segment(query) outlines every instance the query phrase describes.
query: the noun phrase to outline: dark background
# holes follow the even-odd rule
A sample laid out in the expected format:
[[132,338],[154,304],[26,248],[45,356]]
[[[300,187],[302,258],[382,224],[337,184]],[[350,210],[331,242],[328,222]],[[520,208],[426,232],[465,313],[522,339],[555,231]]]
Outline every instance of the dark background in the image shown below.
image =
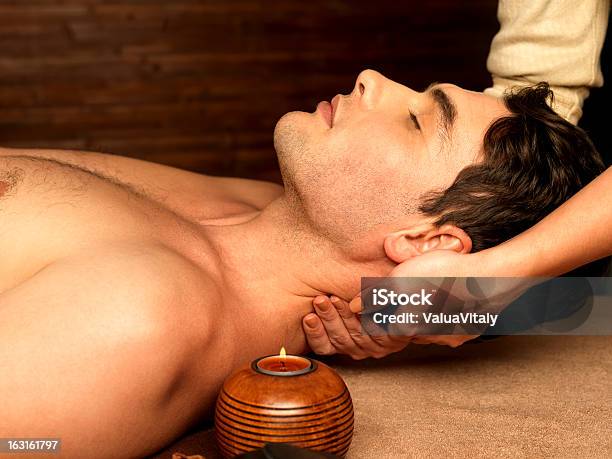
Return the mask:
[[[481,90],[491,83],[485,66],[490,42],[498,28],[495,0],[413,2],[392,0],[287,0],[281,1],[229,0],[152,0],[146,1],[62,0],[0,0],[0,145],[7,146],[79,149],[122,154],[216,175],[229,175],[279,180],[272,139],[274,124],[285,112],[293,110],[314,111],[317,102],[352,90],[358,72],[371,67],[398,81],[420,90],[432,81],[453,82],[468,89]],[[607,112],[611,99],[608,88],[592,92],[582,124],[592,135],[610,164],[610,140],[601,134],[608,125]]]

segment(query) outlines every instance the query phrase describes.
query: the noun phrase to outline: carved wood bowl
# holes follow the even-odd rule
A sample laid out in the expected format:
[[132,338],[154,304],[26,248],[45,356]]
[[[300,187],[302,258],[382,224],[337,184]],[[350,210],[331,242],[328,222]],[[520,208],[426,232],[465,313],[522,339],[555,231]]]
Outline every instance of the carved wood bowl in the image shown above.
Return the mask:
[[263,447],[267,443],[289,443],[302,448],[331,453],[341,457],[345,456],[352,440],[354,415],[351,396],[344,382],[336,372],[323,363],[310,359],[312,368],[307,373],[291,376],[274,376],[260,372],[256,364],[257,360],[240,369],[226,380],[217,399],[215,414],[215,433],[218,446],[224,457],[228,458]]

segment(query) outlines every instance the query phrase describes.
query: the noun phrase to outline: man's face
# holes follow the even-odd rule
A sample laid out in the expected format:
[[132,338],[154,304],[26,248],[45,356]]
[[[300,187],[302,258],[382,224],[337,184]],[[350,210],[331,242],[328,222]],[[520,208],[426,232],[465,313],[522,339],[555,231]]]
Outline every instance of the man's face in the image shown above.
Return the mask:
[[294,198],[312,225],[319,231],[336,240],[353,240],[377,224],[388,223],[411,214],[416,217],[420,197],[431,189],[447,189],[462,168],[479,160],[484,134],[493,120],[508,113],[501,101],[483,94],[465,90],[450,84],[438,84],[421,93],[386,78],[375,70],[364,70],[358,77],[353,91],[348,95],[338,95],[332,101],[331,119],[324,114],[331,109],[328,103],[320,103],[314,113],[289,112],[280,119],[275,127],[274,142],[288,195]]

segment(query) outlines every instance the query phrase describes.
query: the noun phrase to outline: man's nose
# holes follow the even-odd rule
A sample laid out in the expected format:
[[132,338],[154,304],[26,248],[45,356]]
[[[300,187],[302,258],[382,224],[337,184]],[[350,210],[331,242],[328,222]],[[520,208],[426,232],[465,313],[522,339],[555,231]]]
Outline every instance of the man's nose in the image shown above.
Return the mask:
[[367,109],[372,109],[378,104],[379,100],[382,96],[386,78],[378,72],[370,69],[366,69],[359,73],[356,82],[354,92],[359,101],[360,105]]

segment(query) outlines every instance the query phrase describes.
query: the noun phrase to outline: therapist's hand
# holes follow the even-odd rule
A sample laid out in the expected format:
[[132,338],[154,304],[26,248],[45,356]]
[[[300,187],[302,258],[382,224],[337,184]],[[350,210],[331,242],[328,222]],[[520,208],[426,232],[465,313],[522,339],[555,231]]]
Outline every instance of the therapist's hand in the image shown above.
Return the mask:
[[[408,343],[421,344],[435,344],[457,347],[479,335],[421,335],[409,336],[391,335],[371,336],[363,332],[359,318],[361,310],[361,301],[359,296],[352,300],[349,308],[346,302],[335,298],[333,302],[325,297],[316,297],[314,303],[315,313],[311,313],[304,317],[303,326],[309,345],[315,353],[325,355],[337,353],[347,354],[356,359],[371,357],[380,358],[404,348]],[[435,250],[410,259],[396,266],[388,277],[430,277],[434,278],[449,277],[465,278],[470,277],[481,277],[508,276],[506,272],[499,271],[497,260],[491,260],[496,257],[495,248],[480,252],[465,254],[447,250]],[[488,307],[497,312],[523,293],[530,286],[520,278],[512,279],[507,278],[495,283],[482,285],[483,291],[479,293],[487,298]],[[469,290],[465,284],[455,283],[452,292],[456,297],[464,299],[474,299],[474,293]]]
[[303,320],[303,327],[309,345],[312,351],[320,355],[329,355],[338,353],[351,356],[355,361],[370,357],[381,358],[405,348],[412,338],[405,336],[393,336],[387,335],[371,336],[363,331],[358,315],[351,311],[347,302],[337,297],[317,296],[313,301],[314,313],[307,314]]
[[[314,313],[307,314],[303,319],[303,328],[309,345],[313,352],[320,355],[344,354],[358,360],[370,357],[381,358],[403,349],[411,342],[418,344],[438,344],[456,347],[478,335],[423,335],[415,336],[389,335],[381,333],[374,336],[364,332],[358,314],[361,310],[360,296],[356,297],[350,304],[334,296],[317,296],[313,301]],[[475,261],[470,254],[460,254],[445,250],[438,250],[411,259],[399,265],[390,273],[389,277],[438,277],[442,275],[466,276]]]

